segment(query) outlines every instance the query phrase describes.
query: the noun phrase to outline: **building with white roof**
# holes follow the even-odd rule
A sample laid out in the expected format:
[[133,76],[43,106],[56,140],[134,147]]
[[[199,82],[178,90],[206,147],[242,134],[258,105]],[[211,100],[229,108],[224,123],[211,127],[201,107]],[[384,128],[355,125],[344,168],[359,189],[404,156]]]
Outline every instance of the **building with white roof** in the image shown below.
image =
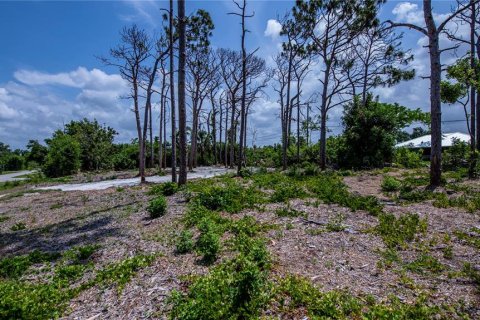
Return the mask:
[[[415,149],[430,149],[431,145],[431,135],[426,135],[410,140],[396,144],[396,148],[403,147]],[[442,147],[451,147],[455,139],[468,143],[470,143],[470,135],[464,133],[458,132],[452,133],[446,133],[442,134]]]

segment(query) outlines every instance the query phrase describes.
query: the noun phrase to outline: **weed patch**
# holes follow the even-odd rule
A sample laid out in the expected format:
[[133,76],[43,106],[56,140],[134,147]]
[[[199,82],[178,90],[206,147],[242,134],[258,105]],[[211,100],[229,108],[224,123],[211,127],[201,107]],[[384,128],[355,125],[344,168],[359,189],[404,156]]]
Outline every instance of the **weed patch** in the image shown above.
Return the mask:
[[396,218],[393,214],[383,213],[378,216],[379,220],[379,223],[375,229],[376,233],[381,236],[384,242],[388,248],[395,249],[404,248],[407,243],[413,241],[417,233],[425,233],[427,229],[427,223],[425,219],[420,219],[418,215],[409,213]]
[[167,203],[166,199],[163,195],[159,195],[161,196],[158,196],[154,199],[150,201],[147,210],[150,214],[150,217],[153,219],[163,216],[166,212],[167,208]]

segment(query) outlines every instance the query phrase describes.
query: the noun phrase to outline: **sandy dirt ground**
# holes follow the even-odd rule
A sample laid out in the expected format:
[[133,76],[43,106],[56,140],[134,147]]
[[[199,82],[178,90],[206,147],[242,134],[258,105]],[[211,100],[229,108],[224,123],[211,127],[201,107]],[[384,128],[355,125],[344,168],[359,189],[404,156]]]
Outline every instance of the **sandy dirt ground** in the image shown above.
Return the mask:
[[[421,295],[428,295],[433,304],[457,303],[461,300],[469,307],[471,316],[480,320],[480,295],[471,280],[461,276],[449,277],[449,273],[460,271],[465,261],[480,268],[480,251],[455,236],[456,230],[467,231],[476,226],[480,227],[480,213],[469,213],[462,209],[454,208],[441,209],[433,207],[430,201],[402,206],[391,202],[380,190],[382,176],[365,174],[344,178],[351,191],[366,195],[375,195],[386,202],[385,211],[397,215],[408,212],[415,213],[428,221],[428,233],[405,250],[399,252],[405,262],[413,260],[425,245],[429,246],[431,253],[446,269],[438,274],[420,274],[409,271],[401,271],[398,267],[382,268],[377,266],[385,246],[381,238],[369,231],[378,223],[377,218],[362,211],[353,212],[337,205],[315,204],[314,199],[290,200],[290,207],[304,213],[306,217],[278,217],[274,211],[285,204],[269,204],[261,211],[247,210],[232,216],[237,219],[249,214],[259,221],[281,226],[267,232],[268,247],[274,259],[273,276],[283,277],[289,274],[306,276],[323,290],[347,290],[357,296],[372,295],[379,300],[387,300],[391,294],[406,302],[412,302]],[[95,268],[142,253],[160,253],[151,266],[144,268],[128,283],[120,295],[114,287],[93,287],[83,292],[70,303],[65,319],[166,319],[167,299],[171,290],[180,288],[186,275],[207,273],[208,268],[201,263],[201,258],[194,253],[183,255],[175,254],[174,240],[183,228],[181,220],[187,205],[181,192],[168,198],[168,213],[159,219],[149,220],[146,208],[149,198],[147,193],[149,186],[128,185],[120,189],[115,185],[100,190],[80,190],[69,192],[54,190],[0,198],[0,217],[5,217],[0,224],[0,256],[9,256],[27,253],[35,249],[50,251],[62,251],[77,245],[97,244],[101,247],[94,255]],[[339,218],[347,228],[338,232],[327,231],[321,226],[306,220],[326,223]],[[448,245],[452,247],[453,256],[450,260],[443,257],[443,250],[447,245],[443,239],[447,233],[450,237]],[[19,222],[25,223],[26,229],[12,232],[11,227]]]

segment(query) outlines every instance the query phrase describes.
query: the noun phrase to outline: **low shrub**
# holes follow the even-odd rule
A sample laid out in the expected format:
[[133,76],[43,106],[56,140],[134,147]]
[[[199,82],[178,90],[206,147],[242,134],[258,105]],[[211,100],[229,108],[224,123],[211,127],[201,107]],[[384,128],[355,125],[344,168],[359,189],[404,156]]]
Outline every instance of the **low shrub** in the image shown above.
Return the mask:
[[422,158],[423,152],[421,149],[417,151],[412,151],[412,150],[408,148],[402,147],[403,148],[399,148],[395,149],[394,154],[394,163],[403,167],[408,168],[418,168],[422,166]]
[[157,195],[170,196],[176,193],[178,189],[178,185],[175,183],[171,182],[167,182],[157,185],[153,185],[155,186],[151,187],[148,193],[150,195]]
[[183,230],[177,240],[176,247],[176,252],[182,254],[187,253],[192,251],[194,247],[193,236],[192,232],[188,230]]
[[217,255],[220,249],[220,237],[218,228],[214,222],[210,220],[206,219],[200,223],[198,227],[201,233],[197,241],[196,246],[197,252],[202,255],[205,262],[210,263],[214,262],[217,258]]
[[290,199],[301,198],[305,196],[306,194],[301,185],[293,183],[284,183],[275,187],[274,193],[270,196],[270,201],[275,202],[285,202]]
[[165,197],[163,196],[159,196],[154,199],[150,201],[147,210],[150,214],[150,217],[153,219],[163,216],[166,212],[167,208],[167,202]]
[[401,182],[393,177],[389,176],[384,176],[381,186],[382,191],[387,192],[395,192],[399,190],[401,186]]
[[378,216],[379,220],[379,223],[375,229],[376,233],[380,235],[387,246],[389,248],[395,249],[404,247],[406,243],[414,240],[416,234],[420,232],[425,233],[427,229],[427,224],[426,219],[420,219],[418,214],[414,214],[408,213],[397,218],[392,213],[383,213]]

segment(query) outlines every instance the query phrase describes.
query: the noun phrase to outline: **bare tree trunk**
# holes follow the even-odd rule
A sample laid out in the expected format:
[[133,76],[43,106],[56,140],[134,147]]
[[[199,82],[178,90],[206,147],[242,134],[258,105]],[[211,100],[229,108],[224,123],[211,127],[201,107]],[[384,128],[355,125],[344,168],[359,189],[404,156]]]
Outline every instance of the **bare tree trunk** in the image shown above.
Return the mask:
[[133,84],[134,88],[134,110],[136,121],[137,133],[139,145],[139,175],[141,180],[141,184],[145,182],[145,164],[143,160],[144,158],[144,146],[142,132],[141,128],[140,115],[138,103],[138,85],[135,83]]
[[297,159],[297,163],[300,163],[300,81],[297,81],[297,155],[296,153]]
[[326,127],[327,105],[327,93],[329,82],[330,63],[327,63],[324,77],[323,88],[321,99],[321,113],[320,136],[320,166],[321,170],[326,170],[326,131],[327,131]]
[[[172,142],[171,151],[171,162],[172,178],[172,182],[177,182],[176,167],[177,160],[176,159],[176,125],[175,102],[174,73],[174,52],[173,29],[173,0],[170,0],[169,17],[169,27],[170,31],[169,33],[170,55],[169,59],[170,77],[170,99],[171,121],[171,126],[172,128],[171,133],[172,137],[171,138]],[[178,8],[183,7],[183,13],[184,11],[185,3],[178,1]],[[181,108],[179,104],[179,112]],[[186,27],[183,25],[184,29]],[[180,87],[179,90],[180,93]]]
[[[471,153],[469,171],[468,173],[470,178],[473,178],[475,174],[476,160],[475,156],[476,142],[476,134],[477,130],[476,125],[476,108],[476,93],[475,86],[471,86],[470,91],[470,139]],[[475,71],[475,30],[476,14],[475,1],[471,0],[471,10],[470,33],[470,67]]]
[[243,163],[244,159],[244,138],[246,130],[246,89],[247,73],[246,69],[247,57],[245,45],[245,37],[246,33],[245,22],[245,16],[246,0],[243,1],[241,18],[242,32],[241,40],[242,60],[242,90],[240,122],[240,131],[239,152],[237,168],[237,175],[240,175],[241,170],[244,165]]
[[225,124],[225,138],[224,157],[224,161],[225,167],[228,167],[228,146],[229,148],[228,141],[228,102],[228,98],[227,101],[226,107]]
[[211,116],[212,126],[212,139],[214,155],[214,164],[217,165],[218,161],[217,145],[216,136],[216,113],[215,98],[210,93],[210,98],[212,106]]
[[186,29],[185,6],[185,0],[178,0],[179,38],[179,59],[178,82],[178,95],[179,127],[180,153],[180,170],[178,184],[182,185],[186,184],[187,178],[186,153],[186,117],[185,94],[185,73],[186,51],[185,53],[186,45]]
[[230,157],[229,161],[230,165],[229,165],[233,170],[234,166],[234,162],[235,158],[234,158],[235,138],[236,133],[235,124],[235,108],[235,99],[236,98],[232,97],[232,112],[231,116],[230,133]]
[[162,164],[163,158],[163,131],[164,121],[165,99],[164,93],[165,87],[165,74],[163,74],[162,79],[162,85],[160,103],[160,108],[159,129],[159,135],[158,144],[159,148],[158,151],[159,169],[161,170],[163,166]]
[[152,115],[152,107],[150,107],[149,110],[149,130],[150,148],[150,168],[153,168],[154,166],[154,153],[153,134]]
[[163,118],[163,157],[162,164],[163,162],[162,168],[165,169],[166,169],[167,163],[167,148],[166,129],[167,124],[166,117],[166,103],[167,99],[166,94],[164,98]]
[[[475,106],[476,122],[476,149],[480,151],[480,91],[477,90],[476,95],[476,108]],[[480,36],[478,36],[476,40],[476,42],[475,49],[478,61],[480,61]]]
[[434,188],[441,184],[441,155],[442,142],[441,119],[440,83],[441,79],[441,68],[439,44],[439,36],[433,17],[431,6],[431,0],[423,0],[424,10],[424,17],[427,28],[429,41],[430,68],[430,92],[431,114],[431,144],[430,167],[430,187]]

